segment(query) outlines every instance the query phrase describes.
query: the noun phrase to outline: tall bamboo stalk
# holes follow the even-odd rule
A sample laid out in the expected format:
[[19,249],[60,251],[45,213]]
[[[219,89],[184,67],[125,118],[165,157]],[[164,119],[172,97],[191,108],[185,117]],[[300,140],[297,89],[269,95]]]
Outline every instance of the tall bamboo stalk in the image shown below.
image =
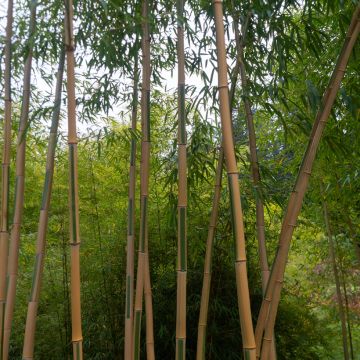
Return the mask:
[[149,4],[148,0],[143,0],[142,5],[142,71],[141,108],[141,126],[142,132],[140,177],[141,181],[140,190],[140,228],[137,275],[134,314],[133,360],[138,360],[140,357],[140,341],[141,323],[143,295],[145,290],[146,322],[146,339],[147,359],[151,360],[155,358],[154,349],[153,323],[152,302],[149,264],[148,243],[148,206],[149,184],[150,148],[150,77],[151,73],[150,64],[150,44],[149,21]]
[[55,152],[57,141],[57,136],[60,113],[62,88],[65,57],[65,49],[61,51],[58,68],[55,93],[54,106],[52,117],[47,154],[46,168],[41,205],[37,237],[36,252],[32,280],[33,278],[28,306],[25,330],[24,344],[23,349],[23,359],[29,360],[33,359],[36,323],[37,312],[42,282],[44,262],[46,242],[46,236],[52,190]]
[[[197,360],[204,360],[206,353],[206,334],[208,313],[208,309],[210,293],[212,269],[211,265],[215,234],[218,218],[218,213],[222,182],[222,174],[224,162],[224,154],[223,145],[221,144],[219,151],[219,155],[215,177],[214,194],[207,237],[204,267],[203,282],[200,306],[199,320],[198,325],[197,350],[196,356]],[[232,114],[234,96],[238,77],[240,64],[238,59],[231,75],[231,87],[229,93],[230,111]]]
[[336,292],[338,303],[339,316],[341,321],[342,335],[343,350],[344,356],[344,360],[348,360],[350,359],[349,355],[347,335],[346,322],[342,299],[341,288],[338,268],[336,262],[335,250],[333,236],[330,225],[329,215],[326,201],[323,201],[323,206],[324,220],[329,242],[329,248],[330,258],[333,270],[335,280]]
[[184,41],[184,0],[179,0],[177,3],[177,46],[178,68],[178,161],[178,236],[177,267],[177,297],[176,320],[176,360],[185,360],[186,356],[186,299],[187,267],[187,159],[186,148],[187,144],[186,123],[185,92],[185,64]]
[[219,156],[216,170],[215,183],[215,188],[209,225],[206,246],[203,281],[198,328],[197,347],[196,360],[204,360],[206,351],[206,335],[208,311],[210,292],[212,271],[212,267],[211,267],[215,233],[217,224],[220,199],[221,194],[222,176],[224,157],[223,152],[223,148],[221,147],[219,152]]
[[131,123],[131,138],[130,155],[129,178],[128,207],[127,243],[126,251],[127,253],[126,278],[126,290],[125,313],[125,329],[124,352],[124,358],[131,360],[133,355],[132,347],[134,312],[133,308],[134,290],[134,255],[135,233],[135,202],[136,180],[136,143],[137,143],[135,135],[137,124],[138,91],[138,80],[139,76],[138,71],[138,61],[135,57],[134,78]]
[[[355,359],[354,352],[352,334],[351,326],[350,321],[349,304],[347,292],[347,288],[345,278],[344,270],[342,265],[342,261],[340,259],[339,264],[339,270],[340,270],[342,286],[344,294],[345,308],[346,319],[348,335],[349,336],[350,354],[350,358],[353,360]],[[336,241],[336,242],[338,246],[338,242]]]
[[224,152],[227,170],[230,194],[234,235],[235,241],[235,265],[239,312],[244,352],[244,357],[251,360],[255,359],[256,349],[251,315],[250,298],[248,283],[246,261],[245,241],[242,210],[241,204],[237,165],[235,156],[229,99],[226,56],[223,18],[222,1],[217,0],[213,1],[214,7],[218,69],[218,83],[220,103],[220,113],[222,128]]
[[71,306],[72,328],[73,359],[82,360],[83,356],[82,344],[83,340],[82,334],[81,315],[80,286],[80,244],[79,221],[78,181],[78,167],[77,144],[76,121],[75,75],[75,59],[74,55],[75,47],[73,29],[73,0],[66,0],[65,5],[65,37],[67,68],[67,91],[68,99],[67,103],[68,109],[68,135],[69,157],[69,204],[70,226],[71,264]]
[[[240,36],[238,19],[234,15],[234,28],[236,45],[239,64],[241,82],[243,93],[243,101],[248,132],[250,160],[250,164],[253,184],[256,191],[256,225],[261,275],[263,296],[265,294],[268,281],[270,274],[267,255],[265,231],[264,206],[261,194],[261,180],[257,153],[255,127],[254,125],[253,114],[251,110],[251,103],[249,95],[249,91],[244,56],[244,33]],[[273,337],[270,356],[269,360],[273,360],[276,359],[276,355],[275,338]],[[248,16],[244,29],[248,26],[249,18]]]
[[5,46],[5,60],[4,83],[4,88],[5,92],[4,96],[5,108],[4,114],[3,141],[2,171],[1,196],[0,238],[0,359],[3,359],[4,322],[6,297],[6,278],[8,254],[9,230],[9,185],[11,138],[12,114],[11,80],[11,58],[13,15],[13,0],[8,0],[7,19]]
[[249,90],[246,71],[245,67],[243,39],[244,35],[240,36],[238,20],[234,16],[235,39],[240,71],[240,76],[243,94],[242,98],[245,110],[245,116],[248,130],[250,161],[253,185],[258,193],[256,197],[256,225],[259,250],[259,255],[261,272],[262,286],[263,292],[264,294],[269,276],[269,269],[267,255],[265,235],[264,206],[260,192],[261,182],[258,159],[257,154],[255,130],[253,116],[251,109],[251,102],[249,96]]
[[20,231],[21,227],[24,203],[25,179],[26,134],[28,123],[29,113],[30,93],[33,47],[34,36],[36,29],[36,1],[30,1],[29,35],[27,49],[27,56],[25,61],[23,86],[22,103],[17,141],[16,164],[15,206],[14,212],[13,223],[10,236],[10,244],[7,271],[7,286],[4,325],[3,355],[6,360],[8,354],[9,342],[11,330],[11,326],[15,303],[17,278],[18,272],[18,263],[20,240]]
[[320,140],[338,91],[342,79],[345,73],[346,66],[352,50],[360,30],[359,13],[360,15],[360,3],[355,11],[341,52],[328,86],[323,96],[320,109],[316,117],[305,154],[299,172],[294,189],[290,196],[288,206],[284,218],[280,235],[278,251],[273,265],[266,292],[261,307],[256,328],[256,333],[257,355],[260,355],[261,340],[265,329],[263,348],[261,351],[261,359],[267,360],[269,352],[273,331],[282,285],[291,239],[302,204],[303,199],[308,185],[312,167]]

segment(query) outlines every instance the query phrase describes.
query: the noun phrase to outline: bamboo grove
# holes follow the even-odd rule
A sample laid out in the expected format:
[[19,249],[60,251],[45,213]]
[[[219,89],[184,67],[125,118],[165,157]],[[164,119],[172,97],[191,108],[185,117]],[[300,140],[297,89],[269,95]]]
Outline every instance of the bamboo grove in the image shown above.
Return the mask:
[[[117,5],[82,1],[27,1],[20,24],[16,1],[8,0],[3,52],[3,103],[0,259],[0,360],[12,359],[12,339],[21,332],[22,360],[40,357],[37,351],[47,289],[42,287],[48,265],[47,250],[54,225],[51,220],[60,199],[55,191],[64,163],[67,167],[67,184],[62,186],[60,194],[68,193],[66,219],[56,218],[57,238],[64,227],[63,244],[70,244],[69,278],[67,272],[67,251],[63,245],[63,290],[71,337],[65,334],[65,343],[71,342],[72,348],[53,358],[91,358],[87,351],[92,345],[88,334],[94,325],[89,320],[93,303],[101,302],[100,310],[111,323],[96,331],[100,337],[110,327],[113,339],[110,358],[131,360],[163,358],[162,348],[168,343],[172,353],[165,356],[179,360],[212,358],[212,322],[218,316],[227,327],[227,317],[216,310],[215,289],[222,287],[220,273],[226,268],[212,262],[232,258],[230,281],[236,305],[225,306],[225,315],[235,306],[238,328],[229,332],[237,347],[233,359],[268,360],[283,359],[286,345],[277,341],[279,316],[287,266],[298,225],[306,222],[300,215],[308,193],[315,197],[327,245],[333,278],[344,360],[355,359],[344,266],[337,257],[338,250],[333,205],[326,181],[333,175],[316,163],[321,158],[329,127],[333,130],[332,118],[340,118],[337,102],[339,96],[350,102],[341,85],[349,67],[354,66],[360,25],[360,2],[349,1],[346,8],[351,17],[342,16],[343,34],[336,34],[339,43],[324,70],[312,65],[321,76],[322,98],[306,79],[310,105],[305,112],[309,118],[307,144],[298,142],[290,157],[302,158],[289,198],[281,194],[284,211],[275,213],[275,205],[266,199],[267,175],[264,169],[270,155],[261,155],[264,133],[269,131],[263,117],[282,119],[286,144],[289,126],[280,112],[293,116],[290,106],[296,105],[297,85],[274,93],[275,83],[295,82],[290,75],[291,60],[297,56],[306,68],[305,56],[295,47],[307,40],[318,61],[324,61],[311,41],[319,43],[310,26],[301,17],[322,6],[335,11],[334,1],[307,0],[302,4],[288,2],[296,9],[293,23],[277,24],[290,19],[283,12],[288,3],[278,0],[266,10],[258,1],[243,2],[215,0],[210,4],[181,0],[176,2],[141,0]],[[97,146],[97,158],[101,160],[104,144],[117,148],[109,155],[113,166],[118,166],[116,153],[126,148],[126,179],[109,194],[107,204],[119,223],[124,223],[126,239],[121,254],[111,255],[123,258],[116,269],[122,285],[115,292],[109,272],[110,257],[103,252],[103,240],[112,232],[101,227],[108,219],[99,215],[96,178],[92,156],[86,147],[93,141]],[[29,146],[34,147],[32,124],[41,111],[49,122],[43,171],[41,196],[37,213],[31,283],[22,319],[17,313],[24,266],[23,256],[30,246],[21,242],[28,227],[27,187],[29,183]],[[86,244],[92,239],[82,223],[87,211],[96,215],[102,274],[101,301],[86,290],[91,278],[82,265],[93,256]],[[50,57],[51,68],[56,70],[55,82],[49,77],[45,82],[54,88],[54,94],[45,100],[35,90],[39,75],[48,72],[44,59]],[[354,225],[350,210],[344,222],[352,239],[356,261],[354,273],[358,274],[360,249],[358,224]],[[92,124],[91,111],[109,120],[94,141],[90,135],[96,125],[90,125],[82,136],[84,126],[78,118]],[[88,163],[91,167],[90,211],[82,205]],[[177,85],[173,95],[162,88],[166,72],[177,75]],[[121,110],[121,125],[109,116],[111,95]],[[204,144],[196,144],[196,128],[203,126],[207,128]],[[119,210],[115,205],[123,191],[126,195],[126,209]],[[298,40],[287,49],[282,48],[281,36]],[[249,227],[254,228],[256,251],[249,244]],[[161,211],[170,218],[165,240],[160,236],[166,220]],[[259,296],[255,302],[254,280],[257,276],[261,283]],[[125,123],[124,118],[131,120],[122,137],[115,132]],[[26,44],[18,50],[19,31],[26,34]],[[99,105],[84,91],[94,92],[105,105]],[[102,21],[105,41],[93,27]],[[200,91],[192,84],[194,77],[205,82]],[[48,20],[56,30],[47,35],[44,23]],[[192,241],[202,244],[201,250],[191,253]],[[60,124],[65,112],[67,120],[65,137]],[[102,168],[101,181],[115,174]],[[272,97],[280,99],[280,111],[269,101]],[[172,283],[171,291],[162,285],[163,278]],[[18,121],[18,133],[13,144],[14,123]],[[268,75],[262,67],[266,57],[270,70]],[[313,171],[322,172],[321,177],[310,180]],[[121,306],[121,315],[117,315],[114,297]],[[277,250],[269,243],[275,232]],[[33,103],[41,101],[41,109],[36,113]],[[116,85],[108,79],[115,75],[120,79]],[[169,254],[173,256],[171,266],[164,260]],[[333,30],[328,23],[319,33]],[[31,159],[43,150],[32,149]],[[213,200],[206,211],[204,205],[209,197]],[[171,332],[162,324],[166,321],[172,324]],[[173,211],[162,210],[160,200]],[[13,83],[21,71],[22,82]],[[116,87],[124,80],[123,93]],[[199,224],[193,222],[198,208]],[[106,358],[105,352],[98,349],[100,358]],[[279,174],[283,171],[281,163],[275,171]],[[271,138],[268,143],[277,145],[277,139]],[[200,273],[192,269],[200,263]],[[254,76],[254,63],[260,70]],[[313,195],[312,181],[318,188]],[[202,172],[193,171],[197,163]],[[249,203],[254,203],[254,212],[250,211]],[[253,275],[256,263],[260,272]],[[196,158],[203,147],[205,154]],[[124,103],[131,109],[123,112]],[[59,153],[68,155],[64,161]],[[19,317],[24,324],[20,330]]]

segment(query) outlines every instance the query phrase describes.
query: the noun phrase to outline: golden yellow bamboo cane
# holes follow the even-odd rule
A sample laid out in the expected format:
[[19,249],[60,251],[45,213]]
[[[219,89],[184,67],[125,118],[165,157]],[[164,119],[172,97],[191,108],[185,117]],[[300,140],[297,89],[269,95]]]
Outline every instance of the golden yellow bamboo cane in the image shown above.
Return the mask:
[[31,72],[32,67],[33,43],[36,26],[36,1],[30,1],[30,8],[29,35],[27,57],[25,61],[23,89],[22,103],[20,119],[20,123],[17,140],[16,165],[15,205],[12,229],[11,228],[9,254],[7,270],[7,285],[6,302],[4,324],[3,355],[7,360],[12,321],[15,303],[17,278],[18,276],[18,263],[20,240],[20,234],[24,203],[25,179],[26,134],[28,125],[30,96]]
[[78,183],[78,167],[77,144],[76,121],[75,77],[75,59],[74,55],[75,47],[73,31],[73,4],[72,0],[66,0],[65,5],[65,39],[67,66],[68,124],[69,165],[69,195],[70,229],[71,261],[71,307],[72,329],[73,359],[82,360],[83,356],[83,351],[82,347],[83,339],[82,335],[81,314],[80,287],[80,243],[79,220]]
[[135,201],[136,179],[136,139],[135,135],[137,126],[138,89],[138,62],[136,57],[135,61],[134,74],[134,83],[132,104],[131,129],[130,165],[129,176],[128,214],[127,237],[127,246],[126,250],[127,254],[126,281],[125,321],[124,359],[132,360],[133,353],[132,348],[134,309],[133,303],[134,293],[134,254],[135,232]]
[[178,67],[178,242],[177,265],[177,300],[176,323],[176,360],[185,360],[186,354],[186,291],[187,269],[187,221],[186,217],[187,209],[187,166],[186,145],[187,147],[186,124],[185,91],[185,65],[184,42],[184,0],[177,0],[177,45]]
[[254,360],[256,355],[256,351],[253,327],[252,322],[247,273],[245,243],[243,219],[238,178],[238,172],[234,148],[228,88],[226,55],[222,5],[222,1],[217,0],[213,1],[214,7],[218,69],[218,83],[220,103],[220,113],[222,128],[224,152],[228,176],[232,213],[233,226],[235,242],[235,266],[239,313],[240,317],[241,332],[243,343],[244,355],[246,359]]
[[34,349],[36,322],[37,312],[40,294],[44,263],[46,240],[46,235],[52,190],[54,167],[54,162],[57,139],[58,126],[60,114],[62,85],[63,83],[63,76],[65,56],[64,48],[61,52],[57,76],[54,105],[47,153],[47,157],[45,177],[38,228],[35,260],[32,284],[28,306],[25,330],[23,353],[23,360],[32,360],[34,357]]
[[263,345],[261,352],[261,358],[267,360],[278,306],[287,259],[289,249],[292,236],[308,184],[317,149],[325,126],[342,80],[350,56],[360,30],[360,2],[355,11],[350,24],[343,47],[328,86],[323,96],[320,109],[316,117],[307,147],[294,189],[290,196],[288,206],[284,218],[280,235],[278,251],[273,265],[266,292],[262,303],[256,328],[257,357],[260,355],[261,340],[265,329]]
[[11,137],[12,113],[11,80],[11,57],[13,14],[13,0],[8,0],[7,19],[5,46],[4,50],[5,54],[4,87],[5,92],[4,96],[5,108],[4,114],[3,141],[2,171],[1,196],[0,238],[0,359],[3,359],[4,324],[6,295],[6,279],[8,256],[9,226],[9,185],[10,163]]
[[[205,358],[206,334],[209,301],[211,282],[211,267],[212,257],[216,227],[218,219],[218,212],[220,200],[224,154],[223,147],[221,144],[219,151],[219,155],[215,177],[214,194],[207,237],[204,267],[203,282],[200,306],[199,320],[198,325],[197,350],[196,356],[197,360],[202,360]],[[231,86],[229,94],[230,107],[230,111],[232,114],[233,105],[233,101],[235,93],[237,79],[239,74],[239,63],[238,58],[236,64],[232,72],[231,79]]]
[[143,0],[142,5],[142,72],[141,109],[141,124],[142,132],[140,177],[141,181],[140,188],[140,229],[139,242],[138,263],[136,287],[134,314],[133,359],[138,360],[140,357],[140,338],[143,294],[145,290],[146,322],[146,340],[147,360],[155,360],[154,345],[152,303],[151,287],[149,265],[148,242],[148,206],[149,184],[150,148],[150,77],[151,73],[150,64],[150,44],[149,21],[149,5],[148,0]]

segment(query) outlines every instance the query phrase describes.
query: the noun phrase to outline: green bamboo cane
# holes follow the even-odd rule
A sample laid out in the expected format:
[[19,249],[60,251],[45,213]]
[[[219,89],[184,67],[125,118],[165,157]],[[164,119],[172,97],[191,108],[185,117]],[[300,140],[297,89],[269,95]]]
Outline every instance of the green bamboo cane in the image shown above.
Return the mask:
[[125,312],[125,329],[124,352],[124,358],[127,359],[132,360],[132,343],[133,332],[134,310],[133,301],[134,295],[134,255],[135,233],[135,202],[136,180],[136,145],[137,143],[135,134],[137,126],[138,89],[138,80],[139,76],[138,71],[138,62],[136,57],[135,61],[134,74],[134,82],[132,106],[131,127],[130,165],[129,168],[129,184],[128,207],[127,243],[126,291]]
[[66,0],[65,5],[65,37],[67,68],[68,122],[69,169],[69,198],[70,232],[71,258],[71,306],[72,328],[73,359],[82,360],[83,356],[83,352],[82,345],[83,341],[81,319],[80,282],[80,243],[79,220],[78,180],[78,167],[77,144],[76,121],[75,77],[75,59],[74,55],[75,47],[73,29],[73,0]]
[[58,127],[60,115],[61,101],[65,55],[64,48],[61,52],[58,68],[56,84],[54,104],[47,153],[46,169],[42,197],[37,237],[36,251],[31,290],[28,305],[23,350],[23,360],[32,360],[34,357],[34,349],[37,311],[39,302],[43,272],[46,242],[46,236],[49,214],[49,210],[52,192],[55,153],[57,141]]
[[20,118],[20,122],[17,139],[16,164],[15,206],[14,212],[13,223],[10,236],[10,243],[7,274],[7,286],[4,328],[3,351],[4,359],[7,359],[11,329],[12,320],[14,311],[16,292],[16,288],[18,273],[18,263],[20,240],[20,234],[24,203],[25,179],[26,132],[28,125],[30,97],[30,88],[34,38],[36,29],[36,8],[37,2],[34,0],[30,2],[29,36],[27,50],[27,56],[25,62],[23,87],[22,104]]
[[345,41],[328,86],[323,96],[320,109],[316,117],[305,154],[299,172],[294,188],[290,196],[288,206],[284,218],[280,235],[278,251],[274,261],[266,292],[261,307],[256,328],[256,332],[257,356],[260,356],[261,341],[265,329],[263,345],[261,352],[261,358],[267,360],[278,306],[291,239],[302,204],[303,199],[308,185],[316,153],[320,140],[346,69],[347,64],[360,30],[360,2],[353,15]]
[[140,338],[143,294],[145,290],[146,322],[146,338],[147,360],[155,359],[154,348],[153,323],[152,300],[150,277],[148,247],[148,206],[149,184],[150,148],[150,77],[151,73],[150,64],[150,44],[149,21],[149,4],[148,0],[143,0],[142,5],[142,73],[141,106],[141,126],[142,132],[140,177],[141,181],[140,190],[140,228],[139,241],[138,262],[136,288],[134,312],[133,360],[138,360],[140,357]]
[[246,359],[254,360],[256,356],[256,349],[251,315],[250,298],[247,273],[244,228],[239,185],[238,180],[238,172],[234,148],[228,86],[226,56],[223,17],[222,1],[216,0],[213,1],[215,22],[218,69],[218,82],[220,105],[220,113],[222,128],[224,152],[228,177],[231,204],[233,227],[235,243],[235,263],[236,281],[238,296],[238,304],[244,353]]
[[215,185],[214,194],[207,237],[205,258],[203,280],[198,328],[197,347],[196,360],[204,360],[206,352],[206,332],[207,328],[208,306],[209,302],[212,271],[211,265],[215,234],[218,218],[218,213],[221,193],[223,165],[224,159],[223,149],[221,146],[219,153],[215,179]]
[[[323,211],[325,227],[329,242],[329,253],[333,271],[335,281],[336,293],[338,299],[338,303],[339,315],[341,323],[342,337],[344,360],[349,360],[350,358],[348,346],[347,331],[346,324],[346,320],[342,298],[341,288],[339,275],[339,271],[336,262],[334,242],[333,235],[331,230],[329,214],[326,200],[324,198],[323,203]],[[323,188],[322,191],[323,194]]]
[[6,290],[6,277],[8,257],[9,226],[9,186],[11,139],[12,113],[11,80],[11,58],[12,38],[13,16],[13,0],[8,0],[7,17],[6,35],[4,52],[5,56],[4,85],[5,94],[4,98],[5,106],[4,114],[3,143],[1,197],[0,238],[0,359],[3,359],[4,324],[5,316]]
[[178,242],[177,265],[177,300],[176,323],[176,360],[185,360],[186,354],[186,290],[187,268],[187,221],[186,217],[187,209],[187,163],[186,148],[187,144],[186,125],[185,90],[185,65],[184,42],[184,0],[177,0],[177,44],[178,66]]

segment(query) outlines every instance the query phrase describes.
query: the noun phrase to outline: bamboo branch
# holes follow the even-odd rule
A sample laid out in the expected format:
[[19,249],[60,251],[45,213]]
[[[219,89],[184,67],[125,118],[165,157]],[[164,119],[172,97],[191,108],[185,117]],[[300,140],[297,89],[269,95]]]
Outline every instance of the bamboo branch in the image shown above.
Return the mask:
[[302,202],[308,185],[311,172],[317,149],[325,126],[342,80],[350,56],[360,30],[360,3],[354,12],[345,41],[336,65],[328,86],[323,96],[320,109],[316,117],[305,154],[299,172],[294,189],[290,196],[288,206],[284,218],[280,235],[278,251],[273,265],[266,292],[261,307],[255,333],[257,348],[257,356],[260,356],[261,340],[265,329],[263,349],[261,351],[261,359],[267,360],[279,301],[290,244],[298,216],[302,206]]

